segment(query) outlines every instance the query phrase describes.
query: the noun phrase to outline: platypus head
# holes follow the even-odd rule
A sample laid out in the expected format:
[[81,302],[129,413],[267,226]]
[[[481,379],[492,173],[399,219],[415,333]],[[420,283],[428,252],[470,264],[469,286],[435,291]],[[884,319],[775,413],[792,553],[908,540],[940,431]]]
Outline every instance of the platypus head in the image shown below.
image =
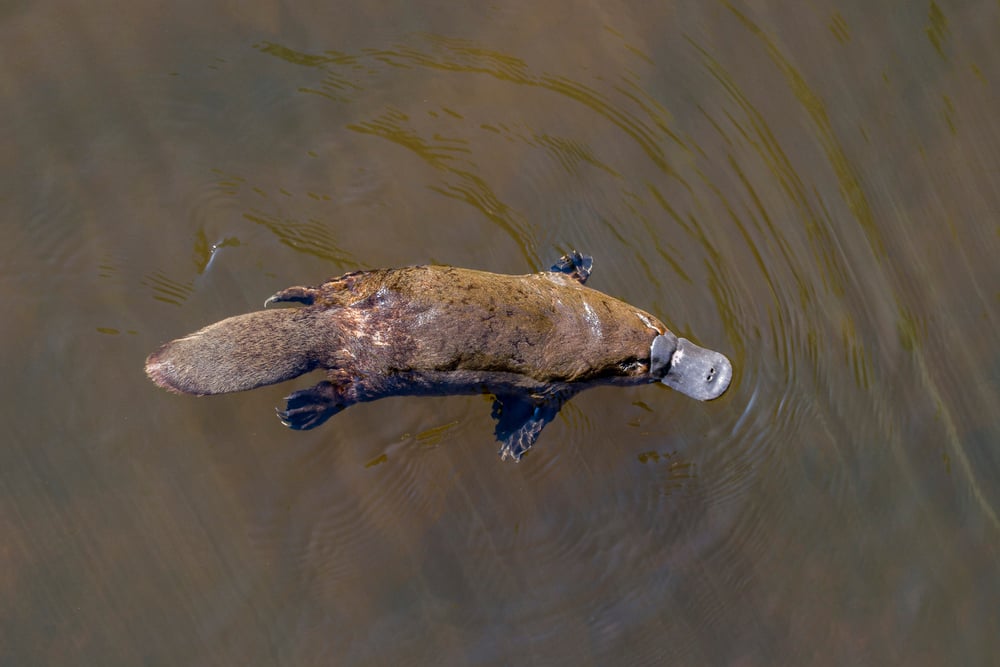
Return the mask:
[[729,385],[732,377],[732,366],[728,358],[720,353],[701,347],[684,338],[679,338],[669,331],[654,338],[651,349],[650,375],[670,387],[688,396],[702,401],[715,399],[725,392]]

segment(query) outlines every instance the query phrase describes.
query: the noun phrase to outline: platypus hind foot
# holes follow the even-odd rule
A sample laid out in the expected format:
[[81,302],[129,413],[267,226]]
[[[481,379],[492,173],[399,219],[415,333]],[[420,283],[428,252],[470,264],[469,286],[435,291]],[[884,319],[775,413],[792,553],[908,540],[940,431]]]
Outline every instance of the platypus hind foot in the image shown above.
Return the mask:
[[313,305],[318,297],[319,292],[316,288],[298,286],[294,286],[282,290],[271,296],[265,301],[264,306],[266,308],[272,304],[282,302],[290,302],[299,303],[305,305]]
[[295,430],[307,430],[317,427],[346,407],[341,401],[335,385],[328,381],[323,381],[310,388],[297,391],[287,397],[286,410],[276,410],[278,416],[284,425]]

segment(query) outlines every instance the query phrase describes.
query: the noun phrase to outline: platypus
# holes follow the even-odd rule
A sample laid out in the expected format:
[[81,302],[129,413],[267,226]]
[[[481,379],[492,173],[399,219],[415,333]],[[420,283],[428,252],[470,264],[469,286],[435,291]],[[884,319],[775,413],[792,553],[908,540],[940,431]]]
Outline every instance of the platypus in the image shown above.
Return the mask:
[[[630,385],[659,382],[698,400],[714,400],[726,390],[732,377],[732,363],[723,355],[680,338],[649,313],[585,286],[593,264],[592,257],[575,252],[562,257],[549,271],[525,275],[505,275],[448,266],[419,266],[351,272],[315,287],[298,286],[285,289],[267,299],[264,310],[225,319],[165,345],[146,359],[145,372],[157,385],[180,394],[207,395],[247,390],[288,380],[318,368],[325,369],[328,379],[286,397],[287,406],[277,412],[282,422],[293,429],[312,429],[352,404],[400,395],[491,394],[501,458],[519,461],[565,402],[581,390],[601,384]],[[298,308],[265,309],[275,303],[301,304]]]

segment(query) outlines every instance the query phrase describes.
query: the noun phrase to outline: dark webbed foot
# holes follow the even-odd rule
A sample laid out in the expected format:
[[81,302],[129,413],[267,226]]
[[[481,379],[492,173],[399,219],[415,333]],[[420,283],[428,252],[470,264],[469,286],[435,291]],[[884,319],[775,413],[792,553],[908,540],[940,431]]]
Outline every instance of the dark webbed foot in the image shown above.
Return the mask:
[[502,461],[509,457],[515,462],[519,462],[524,454],[533,446],[547,421],[532,417],[510,432],[501,432],[498,424],[496,435],[501,442],[501,446],[498,453]]
[[289,302],[300,303],[306,305],[312,305],[319,295],[319,290],[311,287],[295,286],[284,289],[278,292],[267,299],[264,304],[265,308],[272,304],[282,302]]
[[565,273],[579,282],[584,285],[592,270],[593,264],[593,258],[588,255],[584,255],[575,250],[563,257],[550,268],[551,272]]
[[317,427],[346,407],[342,402],[335,385],[327,381],[323,381],[313,387],[295,392],[286,398],[287,404],[285,410],[275,410],[284,425],[296,430],[307,430]]
[[560,393],[544,399],[540,399],[525,395],[509,395],[497,396],[492,408],[492,416],[497,422],[495,434],[501,445],[499,452],[501,460],[512,459],[518,463],[524,453],[533,446],[545,425],[552,421],[565,401],[569,398],[571,394]]

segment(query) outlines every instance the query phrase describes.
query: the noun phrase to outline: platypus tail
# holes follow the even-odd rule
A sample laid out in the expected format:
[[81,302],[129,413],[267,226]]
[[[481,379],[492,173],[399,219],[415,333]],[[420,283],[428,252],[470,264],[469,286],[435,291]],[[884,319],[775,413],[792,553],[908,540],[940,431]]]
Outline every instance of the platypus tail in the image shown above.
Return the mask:
[[312,331],[309,313],[300,309],[278,309],[251,313],[228,318],[166,344],[146,359],[145,372],[155,384],[173,392],[197,395],[219,394],[247,390],[291,379],[314,369],[318,365],[312,350],[316,340],[310,340]]

